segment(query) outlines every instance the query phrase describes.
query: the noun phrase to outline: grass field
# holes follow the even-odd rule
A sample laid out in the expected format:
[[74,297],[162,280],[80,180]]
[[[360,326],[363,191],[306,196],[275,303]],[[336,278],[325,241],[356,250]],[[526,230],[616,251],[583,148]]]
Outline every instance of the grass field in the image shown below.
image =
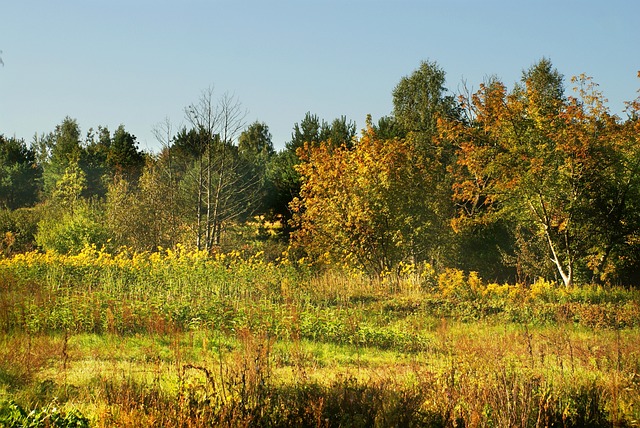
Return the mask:
[[115,257],[89,248],[76,257],[31,253],[0,261],[0,426],[159,426],[174,427],[221,426],[399,426],[592,427],[640,425],[640,291],[585,286],[566,289],[541,280],[529,286],[487,283],[475,275],[452,270],[436,273],[428,266],[403,266],[401,271],[373,280],[357,272],[338,270],[318,272],[302,263],[284,259],[266,264],[259,256],[247,259],[236,253],[212,257],[180,250],[151,254],[121,254]]

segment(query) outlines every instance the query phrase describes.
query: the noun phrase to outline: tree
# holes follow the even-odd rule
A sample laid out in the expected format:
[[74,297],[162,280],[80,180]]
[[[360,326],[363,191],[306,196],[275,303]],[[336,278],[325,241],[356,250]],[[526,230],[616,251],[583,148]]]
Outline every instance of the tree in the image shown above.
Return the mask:
[[[448,171],[454,160],[454,149],[451,140],[437,138],[437,122],[444,119],[460,120],[460,109],[454,97],[448,94],[445,85],[445,71],[434,62],[423,61],[418,68],[409,75],[402,78],[393,90],[394,119],[386,119],[381,122],[384,132],[391,135],[395,134],[409,141],[425,164],[428,172],[429,184],[423,187],[422,199],[428,202],[432,212],[438,216],[434,221],[443,226],[441,236],[446,236],[450,229],[446,226],[453,214],[451,195],[452,182]],[[452,259],[456,242],[450,239],[442,239],[436,247],[443,253],[437,259]]]
[[[55,187],[57,182],[64,174],[68,167],[80,161],[82,151],[80,139],[80,129],[75,119],[66,117],[61,124],[57,125],[55,131],[47,137],[45,141],[40,145],[42,153],[41,158],[44,163],[43,168],[44,190],[46,195],[51,195]],[[48,153],[45,151],[50,148]]]
[[106,160],[108,166],[111,173],[121,175],[126,179],[134,183],[136,183],[142,173],[143,168],[145,164],[145,156],[143,152],[139,150],[137,146],[136,137],[125,130],[124,125],[120,125],[116,130],[113,135]]
[[318,116],[307,112],[301,123],[295,123],[294,126],[290,141],[285,144],[286,149],[294,153],[300,148],[301,148],[307,143],[312,146],[318,144],[323,141],[326,141],[330,133],[329,125],[323,120],[321,121]]
[[257,185],[256,191],[259,195],[259,199],[256,208],[263,213],[273,208],[273,202],[275,190],[273,185],[267,175],[267,168],[271,159],[275,154],[271,134],[267,125],[256,121],[245,129],[240,135],[238,139],[238,152],[246,174],[246,180],[250,182],[255,181]]
[[570,138],[594,142],[589,146],[594,148],[594,164],[580,167],[594,169],[585,176],[585,186],[589,197],[579,214],[581,223],[589,225],[582,230],[586,255],[580,262],[580,269],[592,272],[592,280],[613,283],[635,284],[640,277],[640,241],[637,234],[640,229],[640,147],[638,137],[640,129],[639,115],[640,107],[639,98],[628,104],[628,117],[624,122],[610,114],[605,104],[606,101],[591,78],[582,75],[572,79],[579,97],[569,97],[568,118],[573,130]]
[[377,139],[370,123],[359,141],[355,142],[353,149],[349,149],[345,146],[334,148],[328,142],[312,148],[309,144],[298,150],[302,162],[297,168],[302,177],[301,194],[291,204],[294,215],[293,219],[298,229],[294,234],[295,241],[317,258],[359,266],[374,274],[395,270],[401,261],[431,260],[438,248],[441,226],[431,199],[424,197],[424,189],[430,186],[429,165],[416,149],[411,141],[395,139],[391,140]]
[[428,139],[436,133],[436,122],[438,117],[457,117],[458,109],[454,97],[450,95],[445,95],[447,91],[445,87],[445,72],[435,62],[423,61],[418,68],[409,76],[403,77],[393,90],[394,117],[398,124],[407,132],[412,132],[424,135]]
[[239,151],[244,157],[255,158],[261,157],[266,159],[275,153],[272,141],[272,137],[268,127],[265,123],[256,121],[248,126],[240,135],[238,139],[238,145]]
[[259,195],[260,184],[258,178],[247,174],[246,165],[240,158],[235,140],[244,126],[245,113],[237,99],[225,94],[216,102],[213,97],[213,88],[203,91],[200,101],[189,106],[185,111],[188,120],[197,134],[195,149],[197,156],[192,169],[185,177],[184,183],[190,183],[188,187],[196,191],[192,193],[196,216],[195,223],[196,245],[198,249],[211,250],[220,245],[224,228],[229,222],[241,220],[255,210]]
[[286,218],[290,218],[289,204],[295,197],[299,196],[301,183],[299,174],[296,169],[300,161],[298,151],[306,147],[311,148],[323,143],[335,149],[344,145],[348,148],[352,148],[354,139],[356,135],[356,126],[354,122],[348,121],[344,115],[336,119],[330,124],[308,111],[300,123],[295,123],[290,141],[286,143],[284,150],[273,156],[269,165],[267,174],[274,187],[274,211]]
[[[504,153],[494,134],[493,124],[499,123],[504,112],[506,96],[506,88],[496,77],[490,77],[475,94],[466,93],[460,96],[462,112],[460,118],[445,118],[438,121],[439,135],[438,139],[451,142],[455,149],[455,161],[448,166],[448,172],[451,182],[451,196],[455,211],[451,224],[459,243],[459,253],[460,267],[467,270],[480,272],[483,277],[506,280],[512,279],[514,275],[511,264],[518,267],[516,274],[521,272],[522,252],[517,262],[510,263],[506,260],[513,254],[517,231],[509,216],[503,215],[502,206],[498,199],[501,192],[496,179],[497,169],[491,162],[497,165]],[[535,271],[540,275],[544,271],[538,267]]]
[[286,149],[278,152],[271,157],[267,167],[267,178],[273,187],[272,202],[273,212],[282,216],[286,219],[290,218],[291,213],[289,209],[289,204],[295,197],[299,196],[300,188],[300,176],[295,166],[299,163],[299,159],[295,152]]
[[[619,224],[620,218],[612,217],[619,204],[626,205],[616,182],[629,183],[635,167],[628,169],[626,180],[616,171],[620,164],[619,157],[622,153],[616,143],[619,127],[616,120],[604,106],[603,97],[584,75],[576,80],[582,87],[577,96],[565,100],[561,74],[552,68],[548,60],[544,59],[523,73],[522,83],[509,95],[498,80],[491,81],[465,102],[471,119],[470,124],[443,121],[443,134],[458,142],[457,163],[454,169],[454,199],[458,204],[458,225],[470,220],[476,224],[493,224],[498,220],[510,223],[518,250],[517,264],[529,264],[530,274],[541,275],[544,271],[542,262],[548,261],[566,287],[571,286],[577,278],[587,279],[586,273],[595,271],[594,254],[600,254],[614,244],[598,224],[607,223]],[[531,258],[537,254],[545,255],[544,259]]]
[[[181,153],[180,141],[189,140],[186,129],[181,130],[181,136],[173,136],[173,126],[169,119],[165,118],[153,131],[156,138],[162,147],[162,151],[153,162],[149,159],[145,171],[151,178],[147,181],[143,179],[143,183],[150,183],[140,188],[154,190],[160,195],[157,199],[161,201],[159,207],[160,213],[168,224],[165,232],[169,235],[170,247],[182,241],[181,232],[184,218],[188,217],[185,211],[185,206],[180,204],[179,191],[179,183],[189,165],[195,157],[194,154]],[[152,165],[153,171],[147,171]],[[156,187],[152,183],[157,183]]]
[[110,183],[106,203],[106,222],[114,242],[118,246],[126,246],[138,251],[156,251],[159,247],[166,248],[174,248],[183,238],[183,223],[175,197],[175,189],[168,177],[165,161],[166,151],[153,158],[149,157],[139,182],[135,185],[122,177],[117,177]]
[[81,200],[82,194],[86,187],[86,176],[84,172],[79,166],[78,161],[68,166],[62,176],[57,182],[50,199],[58,206],[73,213],[77,204]]
[[27,146],[23,140],[19,140],[15,138],[6,138],[0,134],[0,204],[9,209],[15,209],[32,205],[37,201],[38,183],[42,174],[41,170],[36,163],[36,155],[35,151]]
[[85,197],[90,198],[96,196],[103,199],[106,196],[108,181],[114,177],[107,165],[107,158],[111,145],[111,136],[107,127],[98,126],[96,134],[92,128],[87,133],[80,162],[80,166],[86,175],[86,188],[84,194]]
[[101,208],[94,205],[85,200],[79,200],[73,211],[49,213],[38,223],[38,230],[35,236],[35,241],[40,248],[47,251],[55,251],[62,254],[77,253],[87,246],[95,245],[100,249],[108,244],[109,236],[102,214]]
[[374,131],[379,138],[383,139],[406,138],[406,132],[398,122],[394,116],[382,116],[378,121],[377,125],[373,127]]
[[337,118],[331,123],[327,137],[327,141],[330,141],[334,147],[346,146],[349,149],[353,147],[354,139],[356,135],[356,124],[352,121],[347,121],[346,115],[339,118]]

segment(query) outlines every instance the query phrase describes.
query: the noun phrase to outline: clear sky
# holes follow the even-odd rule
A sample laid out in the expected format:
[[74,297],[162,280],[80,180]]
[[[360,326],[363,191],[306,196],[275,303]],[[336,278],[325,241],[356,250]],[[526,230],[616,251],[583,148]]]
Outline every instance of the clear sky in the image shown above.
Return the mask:
[[154,151],[159,147],[151,130],[167,117],[177,127],[184,124],[184,107],[196,101],[204,89],[213,85],[217,94],[234,94],[248,112],[247,123],[257,120],[267,123],[277,149],[290,139],[293,126],[308,110],[329,122],[343,114],[361,128],[368,113],[376,120],[392,111],[391,92],[402,76],[410,74],[424,60],[436,61],[447,73],[447,87],[457,93],[463,80],[474,89],[488,75],[496,75],[511,88],[524,69],[546,56],[566,78],[583,72],[593,77],[609,100],[612,111],[622,114],[624,101],[635,99],[640,83],[640,0],[440,0],[317,0],[237,0],[233,1],[199,0],[55,0],[0,0],[0,48],[4,65],[0,67],[0,133],[31,141],[34,134],[50,132],[67,116],[77,119],[83,133],[102,124],[113,130],[121,124],[137,137],[142,149]]

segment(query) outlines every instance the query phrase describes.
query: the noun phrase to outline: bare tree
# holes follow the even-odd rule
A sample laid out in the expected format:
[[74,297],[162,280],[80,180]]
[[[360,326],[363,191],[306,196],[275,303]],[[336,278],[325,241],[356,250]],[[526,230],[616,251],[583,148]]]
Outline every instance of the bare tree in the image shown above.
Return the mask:
[[162,179],[167,182],[165,197],[167,201],[165,209],[167,211],[169,223],[171,229],[169,233],[173,237],[177,239],[179,218],[177,197],[178,181],[178,177],[175,170],[172,146],[174,140],[173,125],[167,116],[162,122],[158,123],[152,131],[156,139],[161,145],[162,149],[158,158],[157,164],[161,171]]
[[196,245],[198,249],[210,250],[220,245],[224,225],[249,213],[258,198],[259,181],[257,177],[247,177],[237,150],[236,140],[245,125],[246,112],[235,96],[224,94],[219,100],[215,101],[213,88],[211,87],[203,91],[199,100],[185,109],[186,118],[198,135],[198,157],[196,161]]

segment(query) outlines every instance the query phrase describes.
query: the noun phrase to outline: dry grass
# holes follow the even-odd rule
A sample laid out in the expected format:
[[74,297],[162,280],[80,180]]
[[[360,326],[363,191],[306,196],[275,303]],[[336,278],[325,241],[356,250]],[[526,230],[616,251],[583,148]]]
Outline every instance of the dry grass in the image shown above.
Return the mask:
[[118,260],[122,267],[77,259],[66,268],[60,259],[27,260],[0,268],[0,401],[13,400],[25,409],[51,409],[53,405],[79,410],[94,426],[179,427],[218,426],[464,426],[469,427],[638,426],[640,418],[640,345],[638,292],[590,287],[562,290],[547,282],[528,286],[485,284],[479,278],[453,271],[437,276],[426,268],[372,281],[356,273],[303,274],[286,266],[269,266],[238,261],[189,261],[174,256],[160,259]]

